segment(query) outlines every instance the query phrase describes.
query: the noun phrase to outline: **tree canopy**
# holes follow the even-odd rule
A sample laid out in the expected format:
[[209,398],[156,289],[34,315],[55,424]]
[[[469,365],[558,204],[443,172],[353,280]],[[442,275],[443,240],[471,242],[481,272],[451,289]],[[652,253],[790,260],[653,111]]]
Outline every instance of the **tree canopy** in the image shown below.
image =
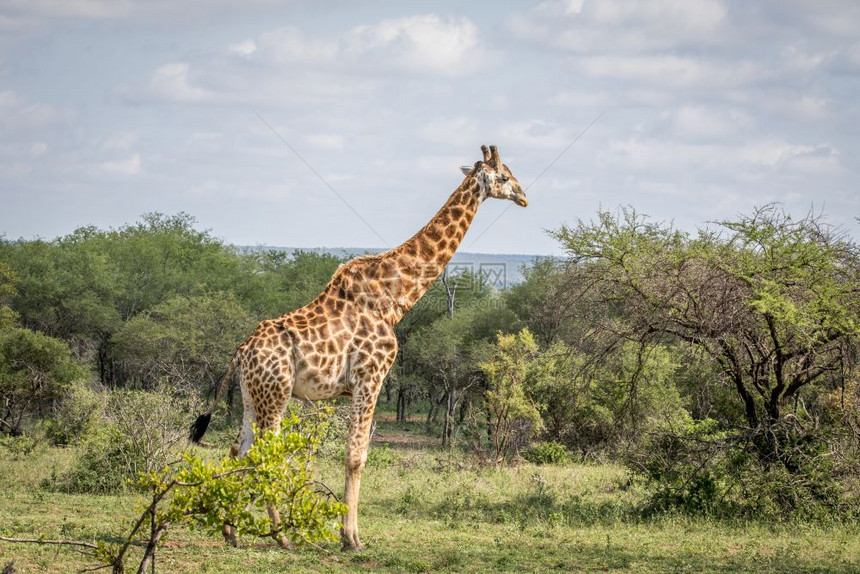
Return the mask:
[[555,234],[579,268],[590,277],[589,288],[606,311],[597,329],[617,340],[683,342],[708,356],[742,402],[748,428],[763,429],[779,422],[787,405],[806,387],[829,377],[844,377],[850,371],[851,347],[860,327],[860,254],[855,244],[827,225],[815,213],[796,220],[771,204],[735,221],[720,222],[715,229],[703,229],[693,236],[652,221],[628,208],[616,214],[600,211],[597,220],[560,228]]

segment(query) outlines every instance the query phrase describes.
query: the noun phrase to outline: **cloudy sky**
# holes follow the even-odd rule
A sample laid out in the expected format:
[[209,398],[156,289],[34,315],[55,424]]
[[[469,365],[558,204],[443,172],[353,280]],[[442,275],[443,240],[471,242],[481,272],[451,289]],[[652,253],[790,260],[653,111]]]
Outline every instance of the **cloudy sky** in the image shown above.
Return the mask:
[[239,245],[383,247],[400,243],[420,227],[462,180],[457,166],[478,160],[482,143],[497,143],[504,160],[528,190],[529,208],[487,201],[461,248],[472,252],[548,254],[559,248],[543,231],[623,204],[688,230],[775,201],[797,215],[815,209],[860,238],[860,204],[860,4],[855,0],[570,0],[541,2],[288,2],[233,0],[4,0],[0,2],[0,234],[9,239],[60,236],[89,223],[106,229],[135,221],[145,212],[190,213],[217,237]]

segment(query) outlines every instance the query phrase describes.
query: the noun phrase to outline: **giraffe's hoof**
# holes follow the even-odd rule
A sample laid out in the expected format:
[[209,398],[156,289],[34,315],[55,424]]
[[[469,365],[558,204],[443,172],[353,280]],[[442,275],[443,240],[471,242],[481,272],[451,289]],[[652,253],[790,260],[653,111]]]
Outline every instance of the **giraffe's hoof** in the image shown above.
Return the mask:
[[238,545],[235,530],[233,527],[225,525],[222,530],[222,534],[226,542],[230,545],[234,547],[238,547]]
[[364,549],[363,545],[360,544],[356,546],[345,542],[341,550],[346,553],[361,553]]

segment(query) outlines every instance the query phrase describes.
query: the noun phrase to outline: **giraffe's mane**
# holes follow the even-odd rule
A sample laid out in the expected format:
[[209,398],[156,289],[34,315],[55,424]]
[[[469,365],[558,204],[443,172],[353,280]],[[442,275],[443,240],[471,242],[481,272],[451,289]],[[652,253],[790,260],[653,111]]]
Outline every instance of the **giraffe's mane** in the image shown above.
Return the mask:
[[385,255],[392,250],[379,254],[368,254],[355,257],[339,265],[333,274],[331,278],[322,291],[320,296],[330,292],[334,288],[338,287],[343,284],[343,279],[349,269],[359,267],[366,263],[377,261],[381,261]]

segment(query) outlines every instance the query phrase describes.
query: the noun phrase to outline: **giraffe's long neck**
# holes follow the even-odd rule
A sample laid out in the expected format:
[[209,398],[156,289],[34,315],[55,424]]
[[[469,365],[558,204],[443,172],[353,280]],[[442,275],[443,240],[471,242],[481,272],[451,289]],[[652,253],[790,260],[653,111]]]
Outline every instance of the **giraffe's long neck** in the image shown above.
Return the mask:
[[395,263],[395,277],[389,277],[386,283],[386,289],[399,308],[401,313],[405,313],[428,289],[445,268],[463,239],[476,214],[481,202],[478,185],[474,177],[466,179],[430,221],[413,236],[401,245],[383,255]]

